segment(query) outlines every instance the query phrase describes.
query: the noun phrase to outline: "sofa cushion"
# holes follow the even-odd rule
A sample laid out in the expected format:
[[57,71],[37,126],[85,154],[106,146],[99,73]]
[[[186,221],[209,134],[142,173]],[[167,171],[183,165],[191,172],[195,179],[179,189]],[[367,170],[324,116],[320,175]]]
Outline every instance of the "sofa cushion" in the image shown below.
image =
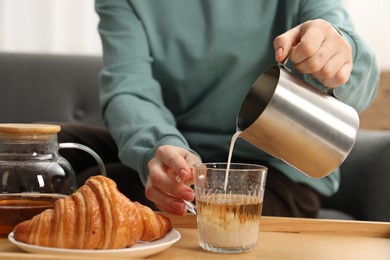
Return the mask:
[[102,67],[101,57],[79,56],[66,55],[0,53],[0,84],[1,88],[0,103],[0,122],[28,123],[45,121],[46,122],[62,122],[75,121],[98,124],[102,124],[98,98],[98,76],[99,72]]

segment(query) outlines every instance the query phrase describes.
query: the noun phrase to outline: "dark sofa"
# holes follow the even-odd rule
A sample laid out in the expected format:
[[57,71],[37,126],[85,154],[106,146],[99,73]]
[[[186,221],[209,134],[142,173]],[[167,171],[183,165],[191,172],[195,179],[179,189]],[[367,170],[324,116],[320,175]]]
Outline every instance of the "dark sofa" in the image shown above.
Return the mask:
[[[98,100],[98,73],[102,66],[101,57],[61,55],[0,53],[0,123],[59,122],[67,122],[72,121],[96,124],[102,124]],[[375,131],[361,130],[356,143],[350,155],[341,167],[342,179],[340,190],[334,197],[324,199],[323,209],[318,217],[380,221],[390,221],[390,131]]]

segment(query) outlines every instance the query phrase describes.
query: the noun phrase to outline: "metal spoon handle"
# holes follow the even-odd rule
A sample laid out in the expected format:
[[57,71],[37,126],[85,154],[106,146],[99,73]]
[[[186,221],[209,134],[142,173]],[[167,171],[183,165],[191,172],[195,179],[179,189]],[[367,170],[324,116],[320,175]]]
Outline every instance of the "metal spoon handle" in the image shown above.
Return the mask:
[[196,208],[195,204],[189,201],[185,200],[183,200],[186,205],[186,209],[190,212],[195,215],[197,215]]
[[[187,211],[188,211],[195,215],[197,214],[196,212],[196,208],[195,204],[189,201],[185,200],[182,201],[185,203]],[[183,183],[183,180],[178,176],[175,177],[176,181]]]

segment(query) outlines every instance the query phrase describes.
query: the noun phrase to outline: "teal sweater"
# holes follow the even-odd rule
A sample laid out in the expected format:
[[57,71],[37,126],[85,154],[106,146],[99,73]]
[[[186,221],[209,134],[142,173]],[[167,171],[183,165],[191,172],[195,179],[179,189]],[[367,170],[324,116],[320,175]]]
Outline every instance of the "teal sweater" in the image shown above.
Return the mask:
[[[359,111],[369,106],[375,96],[379,73],[373,52],[356,33],[350,19],[339,0],[269,0],[211,0],[97,0],[95,8],[100,17],[99,30],[102,40],[105,66],[101,73],[101,104],[104,120],[118,145],[120,158],[123,163],[138,171],[144,183],[148,174],[147,163],[153,157],[157,147],[166,144],[174,145],[188,149],[200,155],[204,162],[227,161],[229,144],[236,129],[236,117],[242,101],[255,79],[269,67],[275,65],[273,41],[276,36],[307,20],[321,18],[331,22],[352,46],[354,65],[350,81],[336,90],[336,95]],[[233,154],[234,160],[262,163],[278,168],[294,181],[307,183],[325,195],[330,195],[337,191],[339,183],[339,172],[334,173],[322,179],[312,179],[251,145],[242,139],[238,139]],[[318,81],[302,76],[320,89],[325,89]]]

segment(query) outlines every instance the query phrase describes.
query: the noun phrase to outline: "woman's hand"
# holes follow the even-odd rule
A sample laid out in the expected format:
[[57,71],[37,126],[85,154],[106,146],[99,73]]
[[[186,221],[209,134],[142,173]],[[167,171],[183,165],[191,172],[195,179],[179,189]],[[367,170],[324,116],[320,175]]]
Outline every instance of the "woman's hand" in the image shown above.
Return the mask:
[[176,215],[183,215],[187,212],[183,200],[193,201],[195,193],[188,185],[193,184],[193,175],[191,165],[201,163],[201,159],[191,152],[182,148],[168,145],[165,145],[158,148],[155,156],[148,164],[149,175],[146,183],[145,192],[147,198],[155,203],[156,207],[165,212]]
[[323,85],[329,88],[334,88],[347,82],[350,76],[352,69],[352,51],[351,47],[348,43],[330,23],[319,19],[305,22],[282,34],[275,38],[274,42],[275,54],[275,58],[277,62],[282,62],[288,57],[291,49],[290,59],[297,71],[304,74],[308,74],[322,82]]

